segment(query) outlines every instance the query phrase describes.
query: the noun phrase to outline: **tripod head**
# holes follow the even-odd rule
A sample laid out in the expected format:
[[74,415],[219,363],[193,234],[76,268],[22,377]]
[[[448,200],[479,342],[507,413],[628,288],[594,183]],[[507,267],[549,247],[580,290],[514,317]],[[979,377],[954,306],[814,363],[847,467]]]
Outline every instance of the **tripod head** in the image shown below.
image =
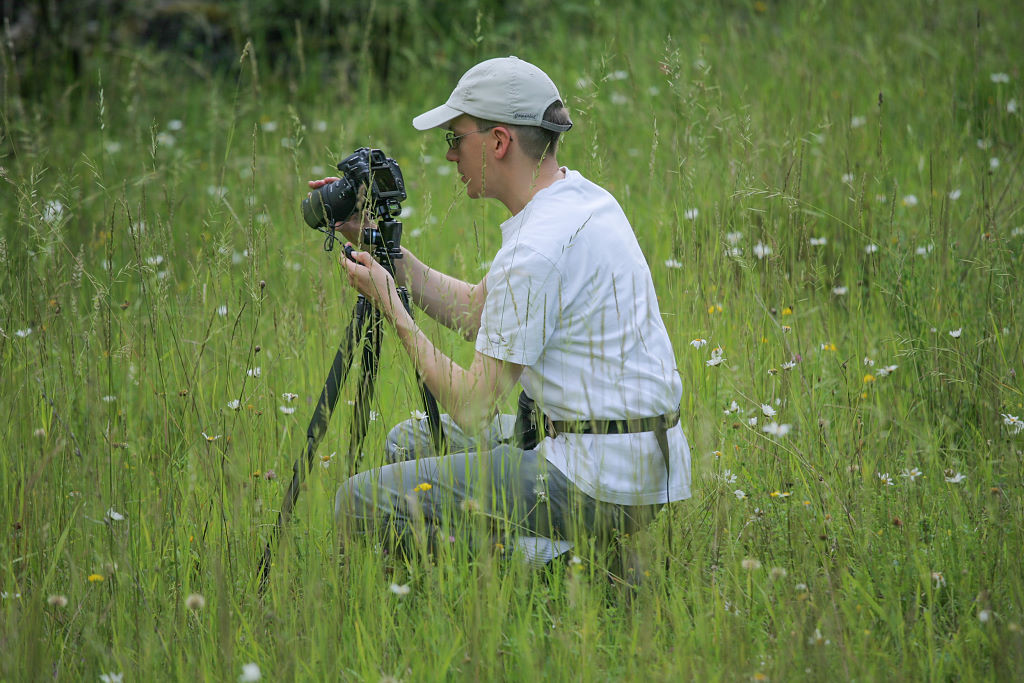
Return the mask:
[[[377,224],[363,227],[360,236],[360,243],[370,248],[374,259],[380,263],[393,275],[394,271],[393,261],[402,258],[401,246],[402,222],[392,219],[392,209],[389,203],[381,203],[374,206],[374,212],[378,217]],[[341,241],[334,230],[325,226],[314,226],[315,229],[325,235],[323,247],[325,251],[332,251],[336,242]],[[346,255],[351,258],[352,247],[345,247]]]

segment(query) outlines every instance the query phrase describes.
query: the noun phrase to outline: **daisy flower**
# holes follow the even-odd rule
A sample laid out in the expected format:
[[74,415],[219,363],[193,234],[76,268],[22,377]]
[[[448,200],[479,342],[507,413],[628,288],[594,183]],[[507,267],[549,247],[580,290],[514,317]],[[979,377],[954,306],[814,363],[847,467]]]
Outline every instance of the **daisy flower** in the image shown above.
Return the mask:
[[947,483],[960,483],[966,479],[966,476],[959,472],[955,472],[951,469],[944,470],[944,478]]
[[774,421],[763,426],[762,431],[768,435],[781,437],[787,435],[792,429],[792,425],[788,424],[779,424]]
[[1019,417],[1009,414],[1000,414],[1004,419],[1004,425],[1008,427],[1012,435],[1020,434],[1024,429],[1024,422]]

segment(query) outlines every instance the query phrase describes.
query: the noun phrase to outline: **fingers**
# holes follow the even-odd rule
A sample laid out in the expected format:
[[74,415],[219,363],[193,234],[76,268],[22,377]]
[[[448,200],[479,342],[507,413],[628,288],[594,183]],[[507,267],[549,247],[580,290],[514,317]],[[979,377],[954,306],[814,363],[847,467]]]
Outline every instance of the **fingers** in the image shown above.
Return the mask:
[[340,178],[334,177],[329,177],[318,180],[312,180],[308,181],[309,187],[313,189],[317,189],[323,186],[337,181]]

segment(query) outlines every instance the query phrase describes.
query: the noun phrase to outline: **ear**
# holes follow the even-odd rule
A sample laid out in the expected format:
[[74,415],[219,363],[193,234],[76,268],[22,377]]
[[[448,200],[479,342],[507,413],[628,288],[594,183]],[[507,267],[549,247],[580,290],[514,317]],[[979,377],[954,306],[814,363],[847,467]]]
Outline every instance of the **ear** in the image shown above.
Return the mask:
[[494,145],[494,155],[496,159],[502,159],[509,153],[511,141],[513,143],[513,138],[509,129],[503,126],[497,126],[491,130],[492,136],[492,142]]

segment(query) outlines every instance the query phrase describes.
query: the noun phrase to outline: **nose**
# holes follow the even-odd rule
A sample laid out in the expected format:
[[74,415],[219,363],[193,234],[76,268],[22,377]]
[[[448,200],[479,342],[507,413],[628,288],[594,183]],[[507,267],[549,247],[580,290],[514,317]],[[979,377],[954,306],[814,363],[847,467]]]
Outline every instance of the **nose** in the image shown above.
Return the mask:
[[446,159],[451,162],[458,162],[458,147],[453,148],[449,148],[445,155]]

